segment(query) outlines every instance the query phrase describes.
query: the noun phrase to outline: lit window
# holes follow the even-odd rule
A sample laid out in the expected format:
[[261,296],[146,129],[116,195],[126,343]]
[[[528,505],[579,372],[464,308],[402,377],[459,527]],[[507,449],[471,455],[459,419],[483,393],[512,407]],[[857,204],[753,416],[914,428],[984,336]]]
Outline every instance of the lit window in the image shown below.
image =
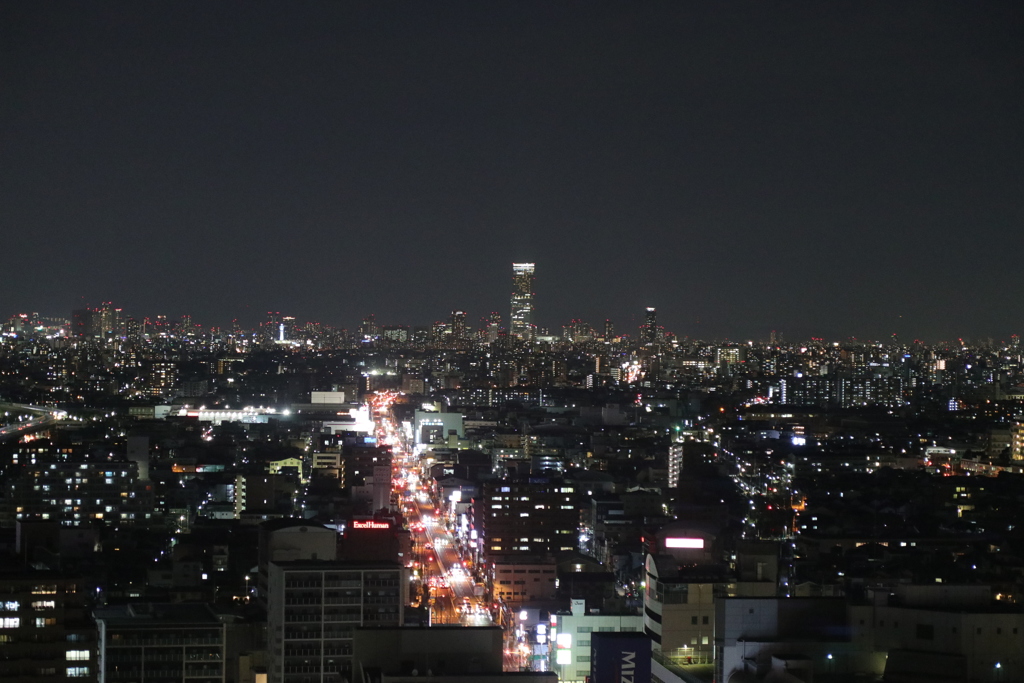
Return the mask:
[[73,677],[89,677],[89,667],[85,666],[76,666],[72,667],[66,667],[66,676],[70,678]]
[[10,628],[20,628],[20,618],[16,617],[5,617],[0,619],[0,627],[5,629]]
[[66,652],[66,661],[88,661],[90,658],[90,654],[89,650],[70,650]]

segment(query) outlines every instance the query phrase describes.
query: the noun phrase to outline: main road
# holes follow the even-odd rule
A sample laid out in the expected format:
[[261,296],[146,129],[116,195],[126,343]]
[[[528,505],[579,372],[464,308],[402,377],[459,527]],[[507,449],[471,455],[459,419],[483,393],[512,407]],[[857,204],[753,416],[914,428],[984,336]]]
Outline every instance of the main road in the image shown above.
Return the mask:
[[[422,472],[416,455],[410,448],[404,435],[395,423],[390,408],[397,396],[394,392],[379,392],[370,399],[371,413],[375,422],[377,442],[392,448],[394,494],[401,507],[412,536],[414,556],[422,560],[421,582],[430,587],[430,623],[468,626],[489,626],[494,624],[490,607],[483,597],[483,587],[475,583],[462,558],[429,487],[422,486],[420,479]],[[503,663],[504,671],[523,671],[525,653],[513,628],[516,620],[502,620],[505,625]]]
[[395,398],[394,394],[381,392],[370,403],[375,420],[378,443],[390,445],[396,471],[393,479],[398,500],[408,500],[403,507],[418,555],[423,561],[423,581],[430,585],[433,598],[432,623],[460,623],[466,626],[483,626],[492,624],[491,614],[483,600],[476,594],[481,593],[467,569],[451,534],[431,497],[429,489],[420,485],[418,467],[390,413],[390,405]]

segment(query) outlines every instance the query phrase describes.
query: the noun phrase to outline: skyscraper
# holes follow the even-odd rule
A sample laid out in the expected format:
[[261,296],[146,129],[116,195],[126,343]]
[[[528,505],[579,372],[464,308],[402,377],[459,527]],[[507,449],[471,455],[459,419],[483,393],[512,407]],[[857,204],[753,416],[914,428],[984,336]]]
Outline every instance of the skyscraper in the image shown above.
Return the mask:
[[645,346],[654,346],[659,340],[656,309],[653,307],[646,307],[645,321],[641,329],[641,344]]
[[280,312],[268,311],[266,319],[262,326],[261,333],[262,340],[265,345],[273,345],[278,338],[281,321],[281,316]]
[[125,336],[123,309],[114,308],[111,302],[103,302],[99,308],[90,308],[76,309],[72,311],[72,335],[79,338],[95,339],[113,339]]
[[462,348],[467,344],[469,337],[466,322],[466,313],[463,311],[455,311],[451,312],[450,325],[451,343],[454,348]]
[[534,305],[533,300],[533,293],[534,263],[513,263],[513,291],[511,299],[510,333],[515,337],[521,340],[532,340],[536,331],[533,318]]
[[494,343],[498,338],[501,331],[501,318],[500,314],[496,312],[492,312],[489,318],[486,322],[486,343]]

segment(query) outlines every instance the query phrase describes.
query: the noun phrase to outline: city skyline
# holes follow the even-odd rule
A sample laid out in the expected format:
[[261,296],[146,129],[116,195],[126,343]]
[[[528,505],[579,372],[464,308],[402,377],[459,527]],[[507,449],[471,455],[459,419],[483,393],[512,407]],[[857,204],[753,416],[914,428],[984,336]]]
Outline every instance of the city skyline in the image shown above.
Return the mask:
[[1018,637],[1024,632],[1024,292],[1018,256],[1024,246],[1024,3],[865,0],[855,3],[451,0],[417,3],[237,0],[0,4],[0,281],[0,680],[16,683],[374,683],[423,679],[534,683],[805,681],[1024,681]]
[[58,314],[86,301],[117,301],[125,309],[222,322],[275,309],[340,325],[374,310],[381,319],[430,321],[457,307],[472,316],[508,309],[508,262],[535,262],[542,271],[537,323],[552,328],[571,318],[629,324],[653,305],[666,328],[694,337],[744,337],[780,329],[797,338],[1007,336],[1022,315],[1014,255],[1020,247],[1022,58],[1015,42],[1023,22],[1016,4],[956,5],[869,3],[817,12],[752,3],[717,6],[592,4],[584,16],[568,5],[531,8],[509,3],[450,3],[389,9],[374,5],[307,4],[281,14],[272,4],[227,2],[70,6],[57,13],[31,2],[0,8],[0,67],[8,92],[0,106],[0,220],[6,239],[5,307]]
[[[1019,345],[1020,334],[1013,332],[1002,336],[968,335],[944,339],[929,339],[913,336],[903,337],[895,333],[876,337],[851,335],[843,338],[793,335],[786,330],[772,329],[763,333],[732,337],[700,337],[678,333],[659,324],[651,325],[652,316],[656,319],[656,308],[647,307],[626,325],[609,318],[594,321],[572,318],[552,327],[534,326],[528,338],[517,337],[506,324],[507,320],[497,310],[473,319],[466,311],[455,310],[428,323],[378,319],[375,313],[368,313],[359,320],[335,325],[320,319],[307,319],[284,315],[279,311],[267,311],[258,319],[249,320],[233,319],[224,325],[196,318],[187,312],[179,316],[137,314],[125,310],[112,301],[73,309],[70,316],[49,316],[36,312],[20,312],[0,320],[0,332],[24,339],[32,338],[31,330],[38,329],[49,339],[55,336],[90,337],[94,335],[80,333],[81,323],[75,319],[79,313],[96,314],[97,321],[116,311],[122,332],[105,335],[109,338],[132,338],[140,334],[149,337],[162,332],[201,334],[214,333],[224,338],[237,334],[251,335],[254,339],[293,340],[307,334],[308,326],[350,335],[354,339],[363,338],[365,325],[371,324],[375,331],[364,339],[406,343],[414,332],[436,336],[440,330],[469,344],[492,344],[500,332],[526,342],[556,342],[580,343],[578,336],[582,330],[587,331],[583,341],[622,342],[640,347],[650,346],[659,339],[668,344],[701,343],[742,345],[753,344],[783,347],[787,346],[867,344],[889,346],[921,345],[939,347],[951,345],[964,347],[978,345],[986,347]],[[102,323],[97,323],[97,329],[105,327]],[[105,336],[97,331],[95,338]]]
[[[0,318],[0,330],[15,324],[18,318],[28,319],[35,316],[49,327],[64,327],[70,331],[75,328],[74,313],[79,310],[90,310],[98,313],[111,306],[127,320],[148,325],[185,323],[206,330],[219,330],[224,335],[234,328],[259,335],[271,317],[283,315],[280,311],[253,312],[246,306],[245,315],[224,320],[206,320],[185,311],[177,315],[154,312],[128,310],[118,302],[84,303],[64,314],[21,309]],[[928,338],[911,334],[851,335],[836,337],[813,333],[801,335],[785,329],[769,329],[733,336],[701,336],[678,331],[658,325],[661,334],[682,340],[740,343],[798,344],[814,342],[842,343],[849,342],[938,344],[959,343],[1010,344],[1021,335],[1012,329],[1002,334],[993,335],[968,333],[942,338]],[[285,315],[292,325],[314,324],[355,333],[370,318],[382,329],[393,327],[427,330],[440,324],[451,325],[452,316],[458,316],[467,332],[495,333],[499,329],[510,333],[509,319],[496,310],[476,313],[453,309],[430,320],[422,317],[411,320],[379,318],[375,312],[367,312],[355,319],[337,322],[318,316],[308,318]],[[626,322],[608,317],[589,320],[576,317],[563,320],[553,325],[533,325],[533,335],[562,338],[567,330],[577,325],[588,325],[598,337],[606,338],[610,328],[613,338],[631,338],[642,343],[649,326],[650,315],[659,309],[646,307],[629,315]]]

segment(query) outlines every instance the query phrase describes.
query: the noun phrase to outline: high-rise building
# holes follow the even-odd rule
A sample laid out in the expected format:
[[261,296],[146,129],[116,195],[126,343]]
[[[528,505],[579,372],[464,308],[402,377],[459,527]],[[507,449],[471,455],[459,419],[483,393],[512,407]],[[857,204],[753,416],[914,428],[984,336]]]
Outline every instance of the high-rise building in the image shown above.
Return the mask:
[[144,321],[137,320],[133,317],[128,317],[125,322],[126,337],[131,341],[135,342],[139,342],[143,340],[145,333],[145,326]]
[[645,321],[641,329],[641,344],[645,346],[654,346],[659,340],[656,309],[653,307],[647,307],[645,314]]
[[296,333],[296,319],[292,316],[284,316],[279,324],[277,334],[277,341],[281,343],[294,340]]
[[492,312],[486,323],[486,343],[494,343],[498,338],[501,332],[501,318],[500,314],[496,312]]
[[122,309],[114,308],[112,302],[103,302],[101,306],[94,314],[94,324],[98,325],[97,335],[105,339],[115,338],[124,336],[124,319]]
[[466,313],[463,311],[455,311],[451,312],[450,325],[451,342],[454,347],[461,348],[468,342],[469,337],[466,322]]
[[72,323],[71,328],[73,336],[80,338],[90,338],[111,339],[125,336],[125,320],[122,309],[114,308],[112,302],[103,302],[99,308],[88,308],[76,309],[72,311]]
[[72,310],[71,332],[74,337],[83,339],[88,338],[93,338],[96,333],[97,323],[93,321],[97,316],[97,310],[89,308],[82,308]]
[[510,332],[513,336],[521,340],[532,340],[535,335],[533,289],[535,263],[513,263],[513,291],[511,299],[511,309]]
[[382,338],[389,343],[396,345],[403,345],[408,343],[410,338],[410,331],[408,326],[398,325],[387,325],[382,327]]
[[568,342],[573,343],[582,343],[587,342],[593,339],[595,335],[593,328],[582,320],[574,319],[567,325],[563,326],[563,339]]
[[272,345],[278,337],[281,321],[281,316],[280,312],[268,311],[266,319],[262,326],[261,333],[262,342],[266,345]]
[[363,319],[362,324],[359,329],[360,341],[374,341],[380,336],[380,327],[375,318],[375,314],[369,314]]

